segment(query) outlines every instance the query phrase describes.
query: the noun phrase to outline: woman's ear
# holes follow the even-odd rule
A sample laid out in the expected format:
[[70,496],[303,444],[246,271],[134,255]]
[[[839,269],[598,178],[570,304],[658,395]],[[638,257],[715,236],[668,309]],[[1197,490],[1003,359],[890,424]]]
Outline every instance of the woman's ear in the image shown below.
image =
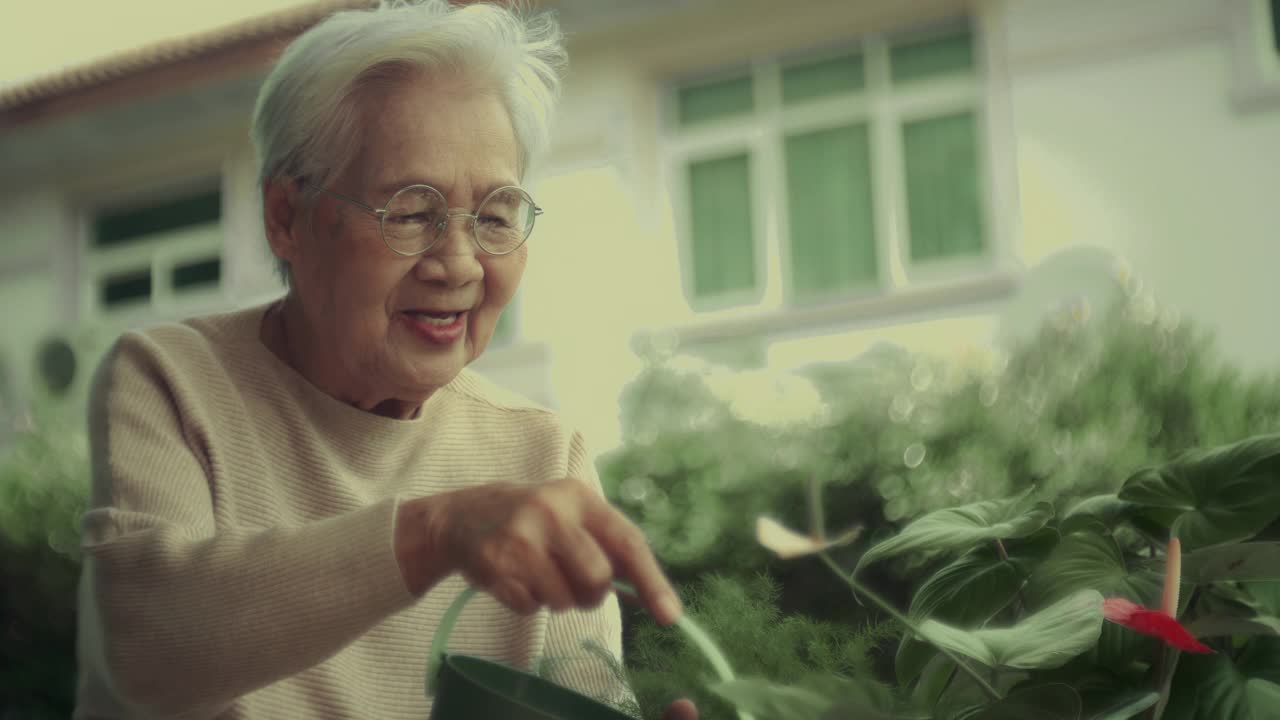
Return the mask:
[[283,177],[263,181],[263,206],[265,231],[269,245],[276,256],[287,263],[294,264],[298,255],[304,197],[301,188],[301,181],[295,178]]

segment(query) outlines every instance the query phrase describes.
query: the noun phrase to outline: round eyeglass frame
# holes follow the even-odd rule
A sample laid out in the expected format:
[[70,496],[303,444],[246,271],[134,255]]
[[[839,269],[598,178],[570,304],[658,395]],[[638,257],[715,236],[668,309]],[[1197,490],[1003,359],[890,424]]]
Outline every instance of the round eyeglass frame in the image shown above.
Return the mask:
[[447,200],[441,192],[432,186],[423,184],[409,185],[394,192],[382,209],[378,209],[345,195],[316,184],[310,184],[313,188],[336,198],[347,202],[375,216],[378,220],[380,236],[388,249],[401,256],[412,257],[428,252],[443,237],[449,221],[455,217],[470,218],[469,234],[475,244],[485,253],[496,256],[503,256],[514,252],[525,243],[532,232],[537,217],[545,212],[522,187],[511,185],[498,187],[486,195],[475,208],[482,208],[487,201],[503,191],[515,190],[533,207],[533,218],[530,222],[520,243],[505,252],[493,252],[481,243],[475,230],[479,217],[477,213],[452,213],[446,212],[437,225],[435,234],[429,243],[420,250],[413,252],[406,252],[396,248],[388,241],[385,229],[385,219],[388,215],[391,204],[402,194],[410,191],[424,189],[434,193],[440,198],[447,210],[448,205]]

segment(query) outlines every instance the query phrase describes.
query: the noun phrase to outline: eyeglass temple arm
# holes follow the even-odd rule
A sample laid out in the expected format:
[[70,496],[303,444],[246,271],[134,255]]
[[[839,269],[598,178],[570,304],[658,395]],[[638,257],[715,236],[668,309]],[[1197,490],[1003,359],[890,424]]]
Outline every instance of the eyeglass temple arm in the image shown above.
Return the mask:
[[319,185],[313,185],[311,186],[327,194],[355,205],[363,209],[379,218],[387,212],[385,209],[377,209],[357,200]]

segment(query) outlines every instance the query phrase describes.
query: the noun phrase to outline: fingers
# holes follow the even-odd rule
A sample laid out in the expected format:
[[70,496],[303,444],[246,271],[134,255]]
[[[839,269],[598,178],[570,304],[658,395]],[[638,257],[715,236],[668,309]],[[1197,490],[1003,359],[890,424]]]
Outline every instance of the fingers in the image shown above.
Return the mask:
[[501,603],[518,614],[529,615],[537,611],[541,606],[530,591],[519,581],[512,579],[502,579],[488,587],[488,592]]
[[634,584],[642,602],[660,625],[670,625],[677,620],[682,611],[682,606],[678,597],[658,565],[641,531],[619,512],[606,504],[591,514],[588,526],[604,551],[611,559],[615,574],[628,580]]
[[489,590],[498,600],[515,611],[527,614],[544,605],[558,611],[574,607],[591,608],[599,606],[615,576],[631,581],[641,601],[660,624],[674,624],[682,611],[681,603],[655,559],[641,531],[588,485],[571,478],[531,489],[502,485],[460,491],[457,512],[450,513],[445,542],[462,561],[459,568],[473,585]]
[[563,540],[554,546],[553,552],[559,567],[570,587],[579,608],[593,608],[598,606],[609,590],[614,573],[611,562],[594,537],[581,528],[573,528],[565,531]]

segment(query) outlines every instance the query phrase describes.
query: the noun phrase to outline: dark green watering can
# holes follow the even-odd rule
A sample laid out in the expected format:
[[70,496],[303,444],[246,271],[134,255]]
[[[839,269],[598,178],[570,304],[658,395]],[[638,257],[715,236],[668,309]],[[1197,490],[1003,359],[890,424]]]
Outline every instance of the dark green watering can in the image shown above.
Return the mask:
[[[475,718],[510,720],[635,720],[631,716],[615,708],[522,670],[481,658],[446,653],[448,639],[464,605],[477,591],[468,587],[453,603],[442,618],[432,642],[428,666],[426,689],[428,697],[434,697],[430,720],[471,720]],[[702,631],[684,615],[677,623],[708,656],[721,679],[732,680],[732,672]],[[614,582],[615,589],[635,596],[635,590],[622,582]]]

